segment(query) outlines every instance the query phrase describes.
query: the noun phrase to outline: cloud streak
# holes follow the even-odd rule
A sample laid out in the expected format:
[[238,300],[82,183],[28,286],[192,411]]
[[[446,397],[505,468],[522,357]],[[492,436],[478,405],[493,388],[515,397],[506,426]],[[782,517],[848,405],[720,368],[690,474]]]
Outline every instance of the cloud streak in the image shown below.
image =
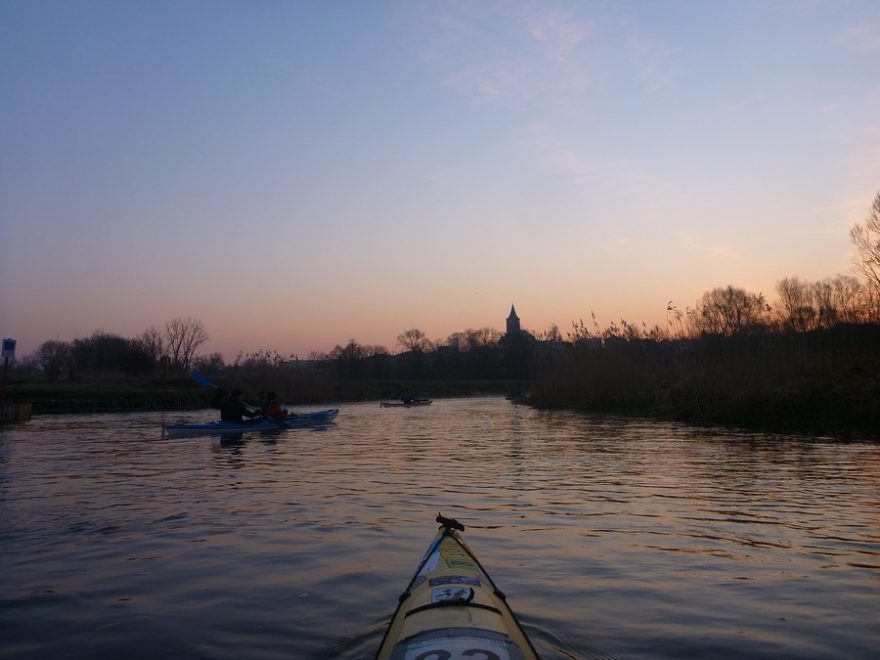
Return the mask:
[[874,23],[870,24],[855,26],[844,31],[838,35],[837,41],[843,44],[850,49],[861,54],[867,54],[880,53],[880,23]]
[[642,88],[650,92],[656,92],[673,84],[680,75],[680,71],[674,64],[674,57],[677,51],[659,40],[646,37],[638,29],[630,32],[628,41],[631,63],[634,69],[636,78]]
[[530,128],[526,137],[523,142],[532,152],[537,166],[540,170],[565,177],[578,186],[582,186],[598,180],[598,168],[587,160],[575,147],[559,138],[555,131],[547,125],[535,125]]
[[432,38],[426,48],[427,58],[445,70],[440,73],[441,83],[461,94],[475,99],[516,102],[526,99],[539,99],[546,102],[552,92],[583,89],[594,75],[589,51],[594,28],[592,21],[556,10],[530,9],[519,7],[489,8],[480,4],[457,6],[456,10],[435,14],[430,18]]

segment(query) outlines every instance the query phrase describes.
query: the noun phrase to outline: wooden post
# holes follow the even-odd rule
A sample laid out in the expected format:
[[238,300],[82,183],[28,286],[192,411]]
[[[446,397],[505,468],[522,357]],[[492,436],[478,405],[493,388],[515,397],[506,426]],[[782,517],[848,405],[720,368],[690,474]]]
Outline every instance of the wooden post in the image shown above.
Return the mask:
[[0,349],[0,353],[4,360],[4,365],[2,382],[2,386],[0,386],[0,400],[5,400],[9,358],[15,356],[16,339],[11,338],[2,338],[2,349]]
[[4,365],[2,383],[2,388],[0,388],[0,400],[5,400],[6,396],[6,388],[8,368],[9,358],[4,356]]

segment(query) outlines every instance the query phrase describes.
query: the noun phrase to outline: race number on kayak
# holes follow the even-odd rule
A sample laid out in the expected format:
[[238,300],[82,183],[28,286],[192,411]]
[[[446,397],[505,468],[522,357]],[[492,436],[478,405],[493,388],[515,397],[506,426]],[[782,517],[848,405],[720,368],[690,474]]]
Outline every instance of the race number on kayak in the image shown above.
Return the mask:
[[487,639],[474,636],[470,637],[438,638],[414,643],[407,647],[403,660],[511,660],[506,644],[492,639]]

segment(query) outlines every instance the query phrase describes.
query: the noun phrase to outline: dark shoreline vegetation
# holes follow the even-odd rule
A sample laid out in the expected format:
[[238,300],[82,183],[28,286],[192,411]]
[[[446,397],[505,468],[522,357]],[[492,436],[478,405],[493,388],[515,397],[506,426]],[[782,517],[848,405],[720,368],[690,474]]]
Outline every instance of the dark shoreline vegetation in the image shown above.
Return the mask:
[[530,403],[541,408],[567,407],[585,411],[680,421],[698,425],[726,426],[782,433],[825,435],[839,438],[880,439],[880,324],[838,326],[808,333],[779,335],[709,336],[698,339],[658,343],[642,341],[624,342],[604,349],[586,349],[569,358],[544,361],[530,381]]
[[[169,378],[164,385],[158,379],[118,376],[76,381],[32,383],[18,381],[7,387],[8,401],[30,401],[35,415],[153,411],[193,410],[212,407],[213,392],[184,377]],[[278,373],[255,375],[244,370],[235,374],[213,374],[212,378],[220,386],[243,389],[245,401],[256,403],[260,391],[278,391],[287,405],[302,407],[339,403],[365,402],[399,398],[402,392],[416,391],[433,398],[449,398],[479,396],[498,396],[523,389],[520,381],[471,380],[465,381],[392,381],[358,379],[334,381],[301,377],[276,367]],[[249,383],[263,383],[259,388]]]
[[[601,337],[585,334],[575,341],[549,340],[496,341],[457,352],[444,347],[393,355],[365,350],[352,340],[343,351],[325,359],[284,361],[267,351],[230,365],[195,362],[218,386],[240,388],[254,402],[260,391],[275,390],[288,405],[303,406],[399,398],[406,391],[416,396],[437,398],[500,394],[541,409],[567,408],[590,413],[681,421],[697,425],[724,426],[781,433],[822,435],[845,439],[880,439],[880,323],[836,324],[807,332],[760,332],[702,335],[695,338],[666,339],[621,331]],[[8,384],[9,400],[32,401],[34,414],[196,409],[210,406],[212,391],[195,383],[186,373],[129,375],[113,370],[92,370],[73,379],[16,378]]]

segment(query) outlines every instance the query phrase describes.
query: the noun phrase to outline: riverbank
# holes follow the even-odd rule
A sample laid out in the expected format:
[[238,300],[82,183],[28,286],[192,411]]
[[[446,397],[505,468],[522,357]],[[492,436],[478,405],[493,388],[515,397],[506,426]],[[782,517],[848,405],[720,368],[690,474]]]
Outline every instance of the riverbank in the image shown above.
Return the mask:
[[848,439],[880,439],[880,334],[878,326],[853,326],[805,335],[764,335],[733,337],[711,337],[675,344],[662,344],[636,341],[575,349],[561,360],[536,365],[530,389],[530,403],[540,408],[568,408],[589,412],[679,421],[702,426],[723,426],[778,433],[796,433]]
[[[33,415],[181,410],[189,410],[210,407],[214,390],[199,385],[187,378],[174,379],[164,383],[151,379],[117,378],[76,381],[17,383],[8,388],[8,401],[30,404]],[[261,379],[237,375],[216,377],[217,386],[243,389],[245,401],[257,402],[260,391],[276,390],[280,399],[293,406],[397,399],[407,392],[417,397],[444,398],[494,395],[503,395],[523,389],[523,383],[508,381],[480,380],[471,381],[409,380],[377,380],[363,379],[341,380],[320,388],[301,387],[302,383],[284,378],[282,373],[270,378]]]
[[28,421],[32,416],[32,404],[28,403],[21,403],[4,401],[0,401],[0,423],[7,422]]
[[7,399],[11,402],[31,404],[32,415],[119,412],[198,409],[209,404],[211,395],[206,390],[186,381],[175,381],[162,383],[148,379],[104,379],[91,381],[75,381],[16,383],[7,388]]
[[[565,408],[588,413],[679,421],[698,426],[721,426],[767,432],[819,435],[845,439],[880,439],[880,356],[862,327],[853,332],[791,338],[759,337],[666,344],[634,342],[577,348],[530,363],[531,380],[478,379],[468,380],[439,379],[343,378],[328,372],[305,372],[280,369],[229,369],[208,375],[219,387],[242,389],[245,401],[257,402],[261,391],[273,391],[288,405],[306,407],[365,401],[395,400],[407,393],[415,397],[436,399],[497,395],[541,409]],[[189,376],[162,379],[118,376],[70,381],[11,383],[7,400],[32,404],[32,415],[177,410],[210,408],[213,390],[195,383]]]

